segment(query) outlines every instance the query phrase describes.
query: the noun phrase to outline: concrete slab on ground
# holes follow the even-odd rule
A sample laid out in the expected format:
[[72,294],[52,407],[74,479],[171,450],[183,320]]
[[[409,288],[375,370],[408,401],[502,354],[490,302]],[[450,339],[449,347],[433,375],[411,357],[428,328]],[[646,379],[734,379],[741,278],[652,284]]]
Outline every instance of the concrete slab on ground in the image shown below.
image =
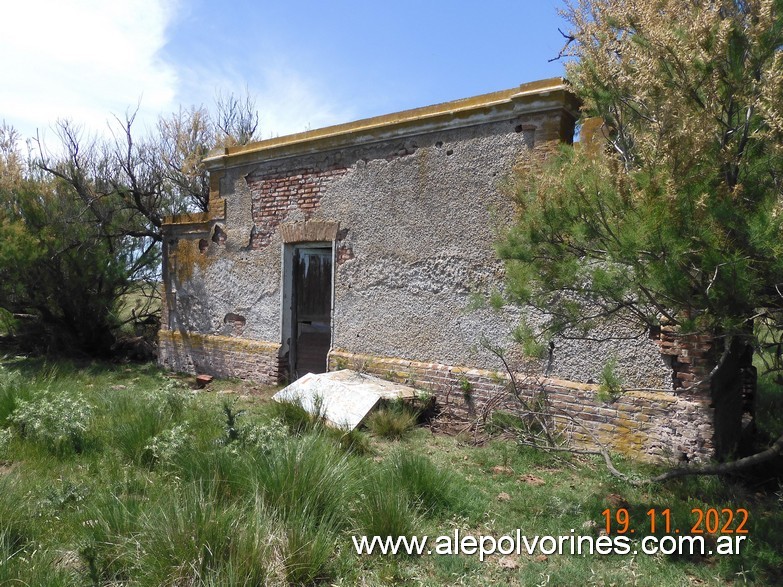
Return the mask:
[[367,415],[377,406],[380,400],[411,399],[417,396],[416,390],[411,387],[384,380],[380,378],[350,370],[341,370],[332,372],[319,374],[307,374],[274,395],[273,399],[279,402],[285,401],[299,403],[309,414],[322,414],[328,423],[345,430],[352,430],[359,426]]

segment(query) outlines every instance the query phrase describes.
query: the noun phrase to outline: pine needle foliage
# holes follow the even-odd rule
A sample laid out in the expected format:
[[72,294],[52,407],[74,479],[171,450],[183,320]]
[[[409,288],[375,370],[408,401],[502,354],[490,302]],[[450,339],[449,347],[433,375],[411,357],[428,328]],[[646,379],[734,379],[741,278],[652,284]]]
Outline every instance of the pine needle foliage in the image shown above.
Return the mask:
[[780,1],[645,1],[581,0],[567,5],[573,40],[566,49],[569,79],[574,92],[583,100],[585,117],[601,117],[604,122],[592,143],[565,147],[535,171],[520,178],[518,219],[500,246],[500,254],[509,261],[510,286],[516,297],[550,311],[554,331],[576,326],[586,330],[608,316],[624,315],[644,326],[658,326],[662,317],[673,324],[720,335],[747,336],[749,321],[761,308],[780,309],[783,299],[775,286],[783,281],[782,207],[783,143],[783,5]]

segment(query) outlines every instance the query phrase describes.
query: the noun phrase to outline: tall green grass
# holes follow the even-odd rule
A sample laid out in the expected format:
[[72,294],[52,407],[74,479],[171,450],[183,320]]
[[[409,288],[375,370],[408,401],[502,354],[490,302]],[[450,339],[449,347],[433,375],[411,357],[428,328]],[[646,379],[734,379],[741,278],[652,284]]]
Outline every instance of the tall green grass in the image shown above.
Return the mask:
[[136,540],[140,547],[137,556],[140,583],[146,585],[191,585],[214,584],[264,585],[272,568],[275,534],[274,523],[262,508],[251,507],[258,502],[244,503],[240,501],[228,504],[217,495],[215,486],[204,487],[198,483],[186,483],[173,497],[162,497],[145,509],[141,516]]
[[367,417],[366,424],[371,433],[378,437],[393,440],[398,440],[402,438],[412,430],[416,426],[419,415],[417,411],[411,408],[401,401],[392,402],[392,403],[373,412]]
[[280,421],[287,426],[290,434],[298,435],[323,429],[325,425],[324,415],[320,413],[311,414],[297,401],[272,401],[267,406],[267,412],[271,417]]
[[252,471],[254,483],[266,506],[275,511],[280,518],[285,520],[304,515],[310,519],[338,527],[343,527],[347,524],[349,510],[347,502],[355,496],[356,474],[348,456],[342,452],[327,438],[319,433],[302,437],[287,439],[274,450],[256,457]]
[[[0,457],[0,585],[301,585],[410,583],[484,585],[560,583],[588,579],[597,584],[684,584],[692,578],[712,586],[748,577],[749,584],[775,584],[780,575],[779,531],[783,501],[770,501],[735,481],[689,479],[654,488],[632,488],[607,476],[600,462],[584,458],[554,457],[498,441],[476,448],[447,437],[414,431],[404,443],[331,429],[289,407],[253,406],[236,399],[229,419],[221,398],[209,393],[197,394],[150,368],[93,366],[42,370],[38,364],[0,371],[0,429],[11,435]],[[749,554],[702,561],[648,557],[632,559],[568,557],[520,560],[519,569],[502,569],[493,560],[479,564],[473,557],[355,557],[350,536],[444,535],[459,527],[464,533],[500,535],[520,526],[527,533],[560,535],[591,521],[601,524],[607,493],[619,493],[629,501],[633,523],[643,528],[648,510],[671,508],[673,520],[687,524],[692,508],[748,507],[752,514]],[[52,451],[44,437],[20,432],[17,420],[19,406],[45,397],[82,398],[90,408],[85,451]],[[372,454],[350,448],[356,438],[371,445]],[[544,484],[527,484],[528,472]]]
[[463,513],[467,507],[459,492],[460,484],[455,477],[448,472],[435,466],[426,456],[416,454],[406,450],[396,450],[387,461],[383,470],[387,483],[404,491],[412,501],[413,505],[423,514],[430,514],[446,512],[456,512]]
[[357,510],[357,523],[363,534],[370,536],[408,536],[414,534],[418,526],[418,515],[410,497],[400,488],[389,484],[388,475],[379,474],[372,476],[366,480],[361,503]]

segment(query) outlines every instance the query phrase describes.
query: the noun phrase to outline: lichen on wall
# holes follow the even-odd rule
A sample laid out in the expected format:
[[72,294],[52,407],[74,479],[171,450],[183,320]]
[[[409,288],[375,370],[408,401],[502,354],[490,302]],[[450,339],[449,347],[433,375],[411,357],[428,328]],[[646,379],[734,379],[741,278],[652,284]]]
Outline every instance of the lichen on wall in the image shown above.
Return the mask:
[[170,246],[169,251],[169,260],[170,266],[176,276],[177,281],[181,283],[191,279],[196,268],[198,268],[202,274],[214,258],[209,256],[201,243],[205,239],[178,239],[175,244]]

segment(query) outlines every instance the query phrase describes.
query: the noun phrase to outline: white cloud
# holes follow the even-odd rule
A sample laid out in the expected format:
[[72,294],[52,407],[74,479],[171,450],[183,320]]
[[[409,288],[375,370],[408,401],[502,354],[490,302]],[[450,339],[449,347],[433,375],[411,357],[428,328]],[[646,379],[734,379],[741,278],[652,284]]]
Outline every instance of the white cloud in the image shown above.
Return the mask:
[[158,55],[166,40],[166,29],[174,14],[175,3],[171,0],[125,0],[121,1],[91,0],[23,0],[10,3],[3,7],[4,29],[0,39],[0,116],[27,136],[54,123],[59,118],[69,118],[93,131],[101,131],[112,114],[122,116],[126,110],[135,108],[141,100],[140,118],[145,124],[153,121],[158,112],[172,108],[178,78],[173,68],[160,60]]
[[255,88],[261,119],[261,129],[264,137],[283,135],[351,121],[356,117],[350,109],[338,107],[329,100],[328,90],[320,86],[316,81],[297,74],[290,69],[266,68],[263,73],[263,85]]
[[[191,6],[182,0],[20,0],[3,7],[4,29],[0,39],[0,118],[17,128],[24,137],[32,137],[39,131],[51,138],[51,128],[58,119],[70,119],[89,132],[107,132],[107,121],[139,106],[137,130],[154,126],[158,115],[175,111],[179,105],[204,104],[212,109],[217,92],[242,95],[247,87],[256,100],[261,119],[260,132],[263,137],[278,136],[353,120],[357,115],[330,87],[323,71],[306,71],[290,64],[284,55],[264,55],[263,60],[247,50],[234,56],[218,50],[206,52],[199,58],[184,51],[165,51],[169,29]],[[182,54],[185,61],[176,63],[163,61],[162,55]],[[204,34],[196,28],[187,34]]]
[[268,55],[263,65],[243,63],[241,71],[225,62],[203,63],[193,69],[181,70],[181,100],[183,105],[203,104],[212,109],[217,94],[244,96],[246,89],[255,100],[260,117],[259,131],[262,138],[276,137],[354,120],[357,114],[349,107],[338,106],[339,101],[322,81],[315,76],[305,74],[290,66],[282,64],[283,56],[278,56],[276,64],[270,64],[271,60]]

